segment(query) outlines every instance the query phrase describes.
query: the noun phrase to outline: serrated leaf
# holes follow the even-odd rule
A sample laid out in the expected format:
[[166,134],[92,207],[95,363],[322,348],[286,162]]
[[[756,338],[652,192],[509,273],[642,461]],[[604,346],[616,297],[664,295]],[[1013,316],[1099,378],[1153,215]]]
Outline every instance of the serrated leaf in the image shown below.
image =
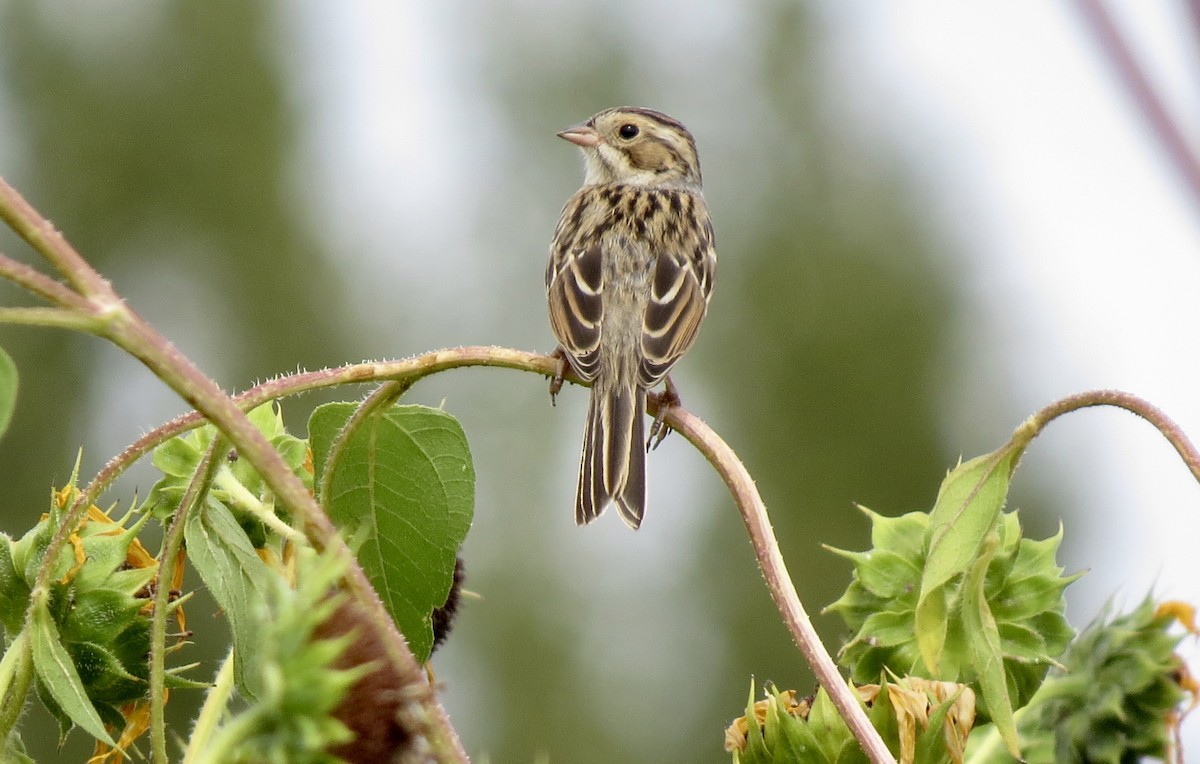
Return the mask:
[[96,709],[88,697],[79,675],[70,657],[62,644],[57,628],[45,607],[38,606],[33,609],[32,630],[32,652],[35,670],[43,685],[53,698],[62,712],[72,721],[97,739],[111,746],[115,745],[107,732]]
[[[453,580],[456,555],[472,522],[475,475],[465,434],[456,419],[442,410],[412,405],[396,405],[357,420],[352,431],[341,432],[358,407],[352,403],[335,403],[316,408],[309,422],[309,434],[316,464],[317,485],[328,486],[328,494],[319,497],[330,517],[348,538],[362,540],[356,556],[420,662],[427,660],[433,645],[432,611],[446,602]],[[337,453],[330,455],[336,441]]]
[[0,438],[4,435],[11,421],[12,415],[15,409],[19,380],[16,366],[9,355],[0,347]]
[[929,524],[929,515],[923,512],[912,512],[896,517],[891,517],[880,514],[859,505],[859,509],[867,515],[872,524],[871,536],[873,549],[889,549],[911,559],[923,556],[925,535]]
[[229,620],[235,651],[235,678],[241,691],[250,697],[255,697],[260,673],[254,669],[256,650],[255,608],[260,607],[272,573],[258,556],[244,531],[227,507],[211,498],[189,515],[185,525],[185,537],[189,559]]
[[1010,478],[1022,452],[1022,448],[1006,447],[998,451],[972,459],[951,471],[943,482],[929,520],[929,545],[915,615],[918,646],[927,668],[937,676],[946,634],[946,617],[954,605],[946,591],[946,584],[964,574],[975,562],[986,540],[997,524],[1007,497]]

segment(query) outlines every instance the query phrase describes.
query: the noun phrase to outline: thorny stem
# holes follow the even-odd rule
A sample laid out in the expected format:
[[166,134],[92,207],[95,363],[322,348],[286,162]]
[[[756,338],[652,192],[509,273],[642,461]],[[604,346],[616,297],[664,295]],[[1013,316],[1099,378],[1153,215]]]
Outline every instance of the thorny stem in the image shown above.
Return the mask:
[[[92,332],[106,338],[141,361],[220,430],[257,471],[277,498],[304,519],[304,532],[316,550],[332,549],[345,564],[347,589],[366,606],[371,627],[378,632],[390,660],[404,676],[418,671],[413,655],[359,565],[329,519],[263,434],[248,420],[243,411],[188,359],[123,302],[108,282],[83,259],[48,220],[43,217],[14,189],[0,178],[0,217],[60,272],[77,291],[87,306],[71,305],[97,321]],[[467,762],[467,755],[431,687],[422,700],[429,710],[423,736],[445,761]],[[30,599],[30,614],[43,606],[49,592],[51,563],[88,506],[90,489],[71,507],[49,545]],[[20,279],[29,281],[28,274],[9,265],[16,262],[6,257],[0,264]],[[43,277],[30,289],[39,295],[52,288],[53,280]]]
[[[469,366],[492,366],[521,369],[552,377],[559,367],[554,357],[495,347],[465,347],[438,351],[398,361],[359,364],[278,378],[231,399],[127,306],[69,244],[10,187],[0,179],[0,215],[87,296],[86,307],[58,292],[59,283],[44,277],[34,278],[0,254],[0,275],[62,306],[90,313],[97,332],[137,357],[197,409],[144,436],[104,467],[71,508],[47,549],[46,559],[51,561],[85,510],[124,469],[160,443],[207,420],[217,425],[282,501],[305,517],[307,535],[318,550],[333,546],[340,554],[351,555],[331,523],[275,450],[242,412],[266,401],[324,387],[385,380],[404,382],[401,391],[423,377],[448,369]],[[664,421],[693,444],[723,477],[744,519],[757,559],[775,603],[799,648],[871,760],[875,762],[895,762],[816,634],[787,571],[764,505],[750,476],[732,449],[703,422],[679,406],[670,406]],[[1173,421],[1152,405],[1130,394],[1113,391],[1095,391],[1064,398],[1034,415],[1013,436],[1026,442],[1057,416],[1088,406],[1111,405],[1127,409],[1152,423],[1172,443],[1196,478],[1200,481],[1200,454]],[[414,660],[358,565],[350,562],[350,588],[378,617],[374,625],[387,635],[391,658],[402,665]],[[434,713],[429,738],[446,760],[467,761],[466,754],[431,690],[424,702]],[[50,565],[42,565],[30,608],[46,595]],[[651,396],[649,413],[657,413],[658,397]],[[155,608],[165,618],[165,606]]]

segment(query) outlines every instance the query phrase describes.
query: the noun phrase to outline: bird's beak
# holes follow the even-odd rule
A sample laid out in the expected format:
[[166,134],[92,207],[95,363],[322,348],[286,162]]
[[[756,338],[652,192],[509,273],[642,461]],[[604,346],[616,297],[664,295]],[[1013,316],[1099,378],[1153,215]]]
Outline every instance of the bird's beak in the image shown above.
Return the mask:
[[580,123],[557,133],[558,137],[562,138],[581,147],[587,148],[596,146],[600,141],[600,136],[594,128],[585,123]]

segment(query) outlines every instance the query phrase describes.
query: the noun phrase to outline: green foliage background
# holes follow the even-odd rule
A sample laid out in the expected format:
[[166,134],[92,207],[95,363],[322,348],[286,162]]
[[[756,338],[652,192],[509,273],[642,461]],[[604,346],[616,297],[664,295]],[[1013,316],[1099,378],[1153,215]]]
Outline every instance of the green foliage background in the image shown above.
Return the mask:
[[[890,514],[927,506],[958,449],[939,442],[939,372],[954,314],[944,248],[928,225],[906,165],[877,139],[848,128],[821,67],[821,31],[803,8],[785,0],[727,5],[737,32],[683,25],[664,43],[630,20],[636,2],[573,9],[463,2],[443,12],[440,37],[413,48],[409,65],[435,68],[473,125],[454,130],[480,141],[443,164],[464,169],[462,205],[445,235],[415,227],[379,252],[358,251],[374,220],[353,218],[328,232],[335,189],[321,187],[302,137],[316,119],[297,80],[329,55],[296,29],[311,7],[204,0],[161,4],[138,0],[104,11],[18,1],[0,3],[0,171],[51,217],[133,304],[229,390],[293,369],[479,342],[550,350],[541,283],[546,246],[560,205],[580,181],[579,158],[553,132],[619,102],[652,105],[680,117],[697,132],[720,250],[720,282],[702,339],[674,376],[685,399],[740,451],[765,497],[802,597],[813,611],[838,597],[850,573],[818,544],[860,549],[868,531],[854,500]],[[495,760],[725,762],[720,732],[740,710],[749,675],[804,690],[813,682],[770,604],[736,514],[717,481],[677,438],[650,458],[651,504],[645,529],[633,536],[611,518],[584,531],[573,527],[570,504],[585,395],[570,389],[551,410],[542,380],[512,373],[470,370],[425,381],[408,399],[445,406],[463,420],[479,472],[476,522],[465,549],[468,588],[484,596],[466,603],[450,643],[434,660],[449,710],[470,751]],[[32,524],[85,445],[84,477],[145,430],[184,409],[134,362],[94,340],[54,331],[0,329],[0,340],[22,371],[22,398],[1,449],[0,527],[17,535]],[[403,136],[416,145],[442,126],[414,105]],[[292,429],[299,429],[316,396],[284,405]],[[198,643],[225,624],[202,613],[192,617]],[[53,740],[36,741],[31,721],[25,737],[41,760],[53,760]],[[419,101],[400,86],[371,97],[400,104]],[[831,644],[843,637],[834,617],[818,620]],[[190,711],[186,692],[171,698],[178,720]],[[0,231],[2,251],[23,256],[12,236]],[[725,102],[736,91],[755,108],[748,112]],[[192,652],[211,667],[220,648]]]

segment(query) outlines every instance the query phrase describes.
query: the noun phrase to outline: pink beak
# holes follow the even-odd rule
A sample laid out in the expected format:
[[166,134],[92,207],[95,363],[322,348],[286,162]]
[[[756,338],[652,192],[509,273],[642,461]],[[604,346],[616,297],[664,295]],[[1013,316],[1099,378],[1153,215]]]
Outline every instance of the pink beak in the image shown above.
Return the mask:
[[581,147],[595,147],[600,141],[600,137],[596,130],[585,123],[580,123],[558,133],[557,136]]

